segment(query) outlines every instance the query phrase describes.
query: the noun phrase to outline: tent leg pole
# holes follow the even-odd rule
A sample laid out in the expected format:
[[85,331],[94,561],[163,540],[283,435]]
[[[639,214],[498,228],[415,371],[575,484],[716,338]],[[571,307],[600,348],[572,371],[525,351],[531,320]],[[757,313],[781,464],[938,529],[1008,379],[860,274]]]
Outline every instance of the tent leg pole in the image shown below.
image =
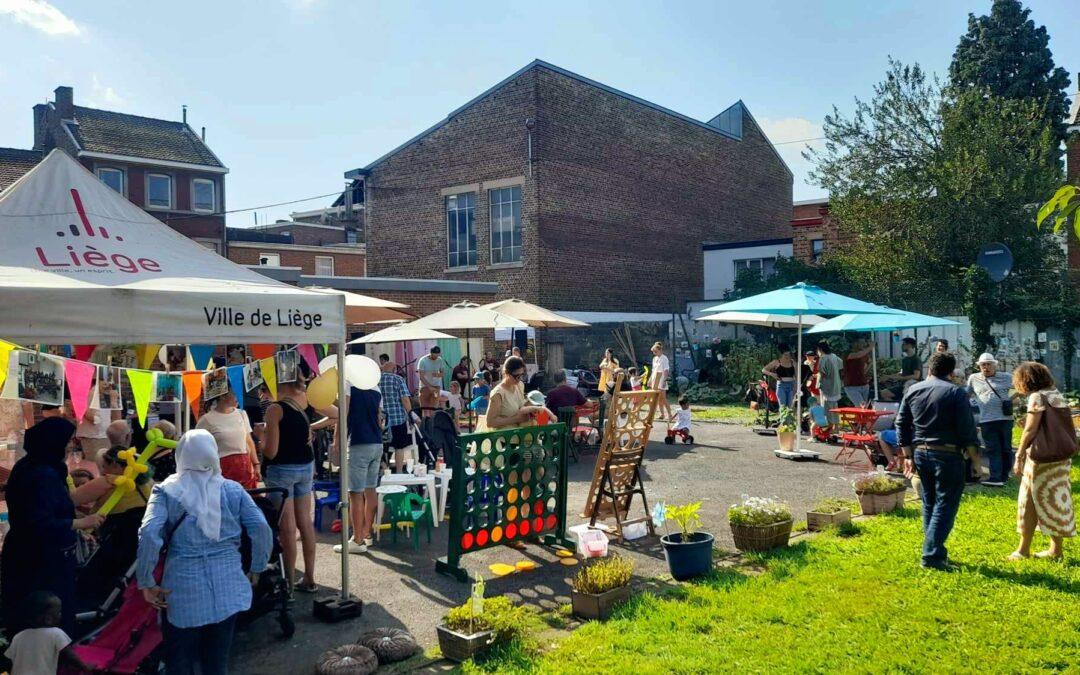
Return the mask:
[[345,342],[340,342],[337,347],[338,401],[337,441],[339,445],[340,463],[339,467],[341,510],[341,600],[348,600],[350,596],[349,589],[349,547],[351,514],[350,507],[348,464],[348,443],[347,412],[345,408],[346,394],[345,367]]
[[[471,359],[471,349],[470,330],[466,328],[466,353],[470,371],[472,371],[473,367]],[[473,433],[473,426],[471,412],[469,411],[467,402],[465,408],[466,408],[469,432]],[[470,392],[473,372],[469,372],[470,380],[466,387]],[[461,394],[466,401],[469,397],[464,390]]]
[[802,345],[802,315],[798,314],[797,339],[797,364],[796,369],[799,376],[799,382],[796,388],[796,436],[795,451],[798,452],[802,450],[801,445],[801,424],[802,420],[801,416],[802,380],[802,364],[804,359]]

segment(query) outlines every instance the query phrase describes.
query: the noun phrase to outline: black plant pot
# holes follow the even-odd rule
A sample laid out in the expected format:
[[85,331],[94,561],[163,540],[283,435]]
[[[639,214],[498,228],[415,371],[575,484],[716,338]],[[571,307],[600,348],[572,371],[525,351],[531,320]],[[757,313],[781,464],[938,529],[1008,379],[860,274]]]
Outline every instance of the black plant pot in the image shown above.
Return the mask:
[[684,540],[682,533],[669,534],[661,537],[661,541],[670,572],[674,579],[681,581],[705,574],[712,569],[712,552],[714,540],[713,535],[703,532],[696,532]]

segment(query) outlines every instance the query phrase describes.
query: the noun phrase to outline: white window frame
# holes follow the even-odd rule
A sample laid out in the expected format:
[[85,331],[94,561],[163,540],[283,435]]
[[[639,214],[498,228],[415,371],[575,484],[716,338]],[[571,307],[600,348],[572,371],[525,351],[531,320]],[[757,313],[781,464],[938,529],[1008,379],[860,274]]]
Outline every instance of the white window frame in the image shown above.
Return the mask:
[[95,175],[104,183],[108,185],[102,178],[102,172],[117,172],[120,176],[121,189],[118,193],[127,197],[127,175],[125,170],[121,168],[113,166],[100,166],[95,168]]
[[[195,212],[204,213],[214,213],[216,210],[217,194],[215,181],[205,178],[193,178],[191,182],[191,210]],[[208,209],[202,208],[198,208],[195,201],[196,185],[202,183],[209,184],[211,191],[211,207]]]
[[[274,252],[259,252],[259,266],[277,267],[281,267],[280,253]],[[272,260],[277,261],[271,264],[270,262],[265,263],[263,262],[264,258],[268,260]]]
[[[469,262],[467,242],[465,252],[466,264],[450,265],[450,212],[449,203],[450,199],[457,199],[472,195],[472,207],[455,207],[455,211],[460,213],[472,210],[472,233],[476,238],[476,208],[479,195],[477,191],[468,190],[444,196],[444,225],[447,236],[447,269],[472,269],[476,267],[476,262]],[[463,254],[459,239],[459,248],[456,253],[459,262]],[[479,241],[477,236],[477,249],[470,251],[474,256],[478,256]]]
[[[825,240],[822,238],[819,238],[810,240],[811,250],[811,261],[817,261],[821,258],[825,251]],[[820,246],[820,250],[815,250],[817,246]]]
[[[489,263],[493,265],[515,265],[522,262],[523,258],[524,229],[523,224],[523,190],[521,185],[511,185],[497,188],[488,189],[489,237]],[[519,226],[522,231],[522,242],[516,248],[519,249],[517,258],[512,260],[501,259],[496,262],[494,254],[495,250],[493,234],[494,228],[492,213],[494,208],[492,197],[494,193],[506,190],[512,191],[518,189],[518,197],[517,202],[519,206]],[[499,251],[515,248],[512,242],[509,248],[500,243]],[[509,204],[512,212],[512,206],[515,200],[508,202],[501,202],[500,205]],[[510,231],[511,237],[514,228],[512,223]]]
[[[335,261],[334,256],[323,256],[317,255],[314,257],[315,265],[315,276],[330,277],[334,276],[335,272]],[[319,265],[321,260],[324,264],[329,261],[329,274],[321,274],[319,271]]]
[[[174,193],[175,187],[175,182],[173,176],[169,174],[154,172],[149,172],[146,174],[145,187],[146,192],[145,196],[146,208],[154,210],[172,210],[175,203],[175,197]],[[169,181],[169,202],[167,206],[164,206],[151,203],[150,186],[152,179],[156,177],[165,178]]]

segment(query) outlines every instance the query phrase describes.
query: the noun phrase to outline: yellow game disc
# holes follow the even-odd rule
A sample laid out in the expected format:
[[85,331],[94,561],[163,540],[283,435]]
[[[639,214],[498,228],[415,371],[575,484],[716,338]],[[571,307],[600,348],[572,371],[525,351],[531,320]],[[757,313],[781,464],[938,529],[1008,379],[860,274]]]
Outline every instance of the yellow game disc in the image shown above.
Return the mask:
[[505,576],[514,573],[516,570],[515,566],[502,563],[497,563],[489,565],[490,571],[497,576]]
[[518,571],[530,571],[536,569],[538,566],[534,561],[525,560],[519,561],[514,565]]
[[574,558],[561,558],[560,561],[563,565],[568,566],[574,566],[578,564],[578,560]]
[[569,558],[574,556],[574,552],[564,549],[560,549],[555,551],[556,555],[561,558]]
[[511,488],[507,494],[507,498],[508,502],[512,504],[516,502],[518,497],[518,490],[515,488]]
[[506,513],[506,517],[508,521],[516,521],[518,514],[518,508],[515,506],[510,506]]
[[491,538],[492,542],[498,542],[502,539],[503,535],[503,529],[499,526],[497,526],[492,529],[491,534]]

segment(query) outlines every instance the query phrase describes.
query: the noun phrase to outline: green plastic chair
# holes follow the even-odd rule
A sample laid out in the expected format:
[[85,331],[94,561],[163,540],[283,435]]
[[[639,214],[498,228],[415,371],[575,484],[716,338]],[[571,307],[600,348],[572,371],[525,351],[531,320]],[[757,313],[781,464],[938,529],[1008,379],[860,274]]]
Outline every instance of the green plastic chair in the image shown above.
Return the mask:
[[432,538],[432,509],[430,501],[410,492],[403,492],[384,495],[384,519],[390,523],[393,543],[397,544],[398,523],[406,523],[411,526],[413,545],[416,550],[420,549],[419,532],[419,527],[425,527],[427,536],[427,541],[430,545]]

